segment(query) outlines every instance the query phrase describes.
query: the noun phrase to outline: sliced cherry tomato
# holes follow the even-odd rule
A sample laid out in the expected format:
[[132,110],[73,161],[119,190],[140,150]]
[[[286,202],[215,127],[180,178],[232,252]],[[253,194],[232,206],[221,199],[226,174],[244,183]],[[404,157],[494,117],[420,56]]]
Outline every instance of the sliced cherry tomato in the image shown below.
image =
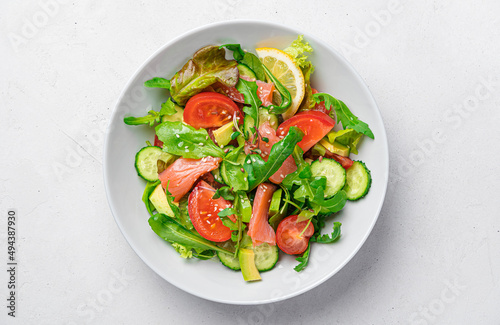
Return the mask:
[[237,87],[229,87],[219,82],[214,85],[214,88],[219,92],[221,92],[232,100],[239,103],[244,103],[244,98],[243,94],[239,92],[236,88]]
[[343,168],[347,170],[348,169],[353,165],[353,161],[350,158],[338,155],[339,154],[331,153],[330,151],[326,150],[326,154],[324,155],[328,158],[331,158],[335,160],[342,165]]
[[268,106],[272,104],[273,92],[275,88],[273,83],[268,83],[257,80],[256,83],[258,87],[257,90],[257,95],[262,102],[263,107],[264,106]]
[[[331,107],[330,109],[326,109],[325,104],[324,102],[319,102],[321,103],[316,103],[313,109],[313,110],[320,111],[326,114],[329,114]],[[312,88],[312,94],[315,94],[319,92],[316,89]]]
[[163,148],[163,142],[159,140],[156,134],[155,135],[154,142],[154,146],[160,147]]
[[166,169],[158,175],[162,185],[166,189],[168,183],[168,190],[174,198],[174,202],[179,202],[182,197],[188,192],[200,176],[217,168],[222,160],[221,158],[216,158],[208,156],[201,159],[196,159],[180,158],[178,159]]
[[308,221],[297,222],[297,215],[292,215],[282,220],[279,225],[277,229],[276,236],[276,241],[280,249],[287,254],[294,255],[300,254],[304,252],[307,248],[309,242],[309,238],[314,234],[314,226]]
[[188,203],[188,211],[192,223],[197,232],[204,238],[214,242],[221,242],[229,240],[231,237],[231,231],[228,227],[224,226],[218,214],[218,213],[224,209],[232,206],[230,202],[222,198],[216,199],[212,199],[215,192],[214,188],[201,179],[194,188],[189,196]]
[[305,152],[309,150],[312,146],[323,138],[335,125],[335,121],[326,114],[318,111],[306,111],[298,114],[283,122],[278,128],[277,135],[281,137],[285,136],[288,132],[291,126],[295,126],[302,130],[304,137],[297,145]]
[[229,98],[219,93],[213,92],[203,92],[194,96],[189,99],[184,110],[183,116],[184,122],[192,126],[197,129],[202,128],[219,127],[231,121],[235,113],[239,120],[239,124],[243,123],[243,114],[236,104]]
[[[268,160],[269,154],[273,145],[280,140],[276,135],[275,130],[270,126],[269,122],[266,122],[260,126],[259,131],[259,149],[261,150],[261,154],[262,158],[266,161]],[[296,164],[292,156],[289,156],[275,174],[274,174],[268,179],[272,182],[276,184],[280,184],[285,177],[289,174],[297,170]],[[265,137],[268,141],[263,141]]]

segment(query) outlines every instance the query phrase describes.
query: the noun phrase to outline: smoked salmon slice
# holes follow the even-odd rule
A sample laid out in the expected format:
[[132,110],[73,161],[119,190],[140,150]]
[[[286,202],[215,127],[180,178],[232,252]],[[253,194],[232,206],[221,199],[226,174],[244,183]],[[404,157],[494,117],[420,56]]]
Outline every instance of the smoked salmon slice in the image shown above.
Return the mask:
[[277,187],[274,185],[267,183],[263,183],[258,186],[254,200],[252,210],[252,215],[250,220],[248,234],[252,239],[253,247],[258,246],[265,242],[271,245],[276,245],[276,237],[274,229],[271,226],[268,221],[269,211],[272,196]]
[[217,168],[222,159],[218,157],[212,157],[208,156],[201,159],[196,159],[180,158],[178,159],[166,169],[158,175],[163,188],[166,189],[168,183],[168,190],[174,198],[174,202],[179,202],[182,197],[189,191],[200,176]]

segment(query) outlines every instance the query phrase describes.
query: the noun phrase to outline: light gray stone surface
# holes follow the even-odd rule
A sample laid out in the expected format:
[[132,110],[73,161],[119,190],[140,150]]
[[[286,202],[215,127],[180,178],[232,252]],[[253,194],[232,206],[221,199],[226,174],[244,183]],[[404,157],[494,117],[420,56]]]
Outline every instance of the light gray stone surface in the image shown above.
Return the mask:
[[[0,5],[0,198],[2,261],[6,260],[6,212],[10,207],[18,210],[18,308],[16,320],[8,317],[6,307],[0,308],[0,323],[5,324],[396,324],[498,324],[500,320],[500,187],[499,183],[500,98],[500,3],[496,1],[314,1],[267,1],[261,3],[237,0],[197,1],[3,1]],[[321,38],[343,53],[365,80],[378,103],[388,133],[391,161],[389,187],[383,210],[373,232],[359,253],[337,274],[321,286],[298,297],[274,305],[256,306],[229,306],[206,301],[179,290],[154,274],[132,251],[117,228],[106,202],[102,174],[102,150],[106,124],[121,89],[140,64],[162,45],[182,33],[205,24],[232,19],[262,19],[291,25]],[[5,306],[7,273],[0,272],[1,296]]]

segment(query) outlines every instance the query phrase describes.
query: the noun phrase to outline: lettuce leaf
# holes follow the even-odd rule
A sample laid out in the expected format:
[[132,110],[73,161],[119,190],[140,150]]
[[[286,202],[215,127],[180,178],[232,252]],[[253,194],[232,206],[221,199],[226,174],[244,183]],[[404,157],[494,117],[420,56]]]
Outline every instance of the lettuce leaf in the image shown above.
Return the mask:
[[328,134],[328,139],[331,144],[335,141],[341,144],[350,148],[350,152],[354,154],[358,154],[357,146],[359,142],[363,136],[363,134],[359,133],[352,129],[344,129],[346,130],[332,131]]
[[181,70],[177,72],[170,82],[170,92],[175,101],[180,105],[184,105],[190,97],[200,92],[205,88],[218,81],[229,87],[234,87],[237,83],[239,74],[236,60],[225,60],[225,50],[216,46],[206,46],[197,51],[189,61],[185,64]]
[[[307,60],[309,56],[305,54],[306,52],[311,53],[313,52],[313,48],[309,44],[308,42],[304,42],[303,35],[299,35],[297,39],[291,43],[291,45],[283,50],[292,57],[301,68],[305,68],[313,65]],[[311,68],[314,70],[314,67]]]

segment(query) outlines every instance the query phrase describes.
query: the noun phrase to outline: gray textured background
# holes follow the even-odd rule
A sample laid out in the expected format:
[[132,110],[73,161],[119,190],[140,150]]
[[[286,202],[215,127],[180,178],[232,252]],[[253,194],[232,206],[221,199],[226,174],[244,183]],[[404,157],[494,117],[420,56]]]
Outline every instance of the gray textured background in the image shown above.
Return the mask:
[[[315,6],[304,1],[253,2],[237,0],[197,1],[41,1],[3,1],[0,5],[0,176],[1,252],[5,252],[6,226],[5,219],[7,208],[17,208],[19,217],[18,244],[18,318],[7,318],[5,307],[0,308],[0,323],[25,324],[198,324],[296,324],[500,324],[500,187],[499,183],[500,65],[500,1],[315,1]],[[391,169],[388,192],[380,218],[367,242],[349,264],[325,284],[298,297],[273,305],[242,307],[211,303],[182,292],[157,276],[132,251],[117,228],[107,204],[102,181],[102,152],[105,126],[122,87],[141,63],[163,44],[182,33],[208,23],[239,18],[268,20],[291,25],[321,38],[344,54],[365,80],[379,105],[389,138]],[[7,272],[0,272],[0,299],[6,298]]]

